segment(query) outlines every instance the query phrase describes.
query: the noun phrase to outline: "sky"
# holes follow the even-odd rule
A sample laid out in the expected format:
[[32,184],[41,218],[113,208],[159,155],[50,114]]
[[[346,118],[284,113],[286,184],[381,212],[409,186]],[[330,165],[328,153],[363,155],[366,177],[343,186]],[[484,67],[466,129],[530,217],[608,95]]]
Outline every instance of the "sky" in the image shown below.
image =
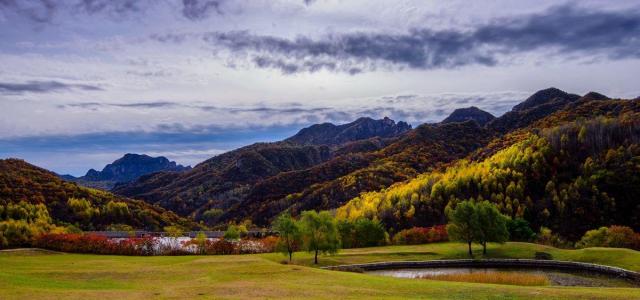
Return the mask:
[[537,90],[552,87],[579,94],[595,91],[617,98],[640,97],[640,1],[587,1],[489,1],[257,0],[0,0],[0,158],[17,157],[62,174],[82,175],[90,168],[100,169],[125,153],[144,153],[155,156],[165,156],[184,165],[194,165],[207,158],[253,142],[281,140],[303,127],[322,122],[345,123],[363,117],[381,118],[385,116],[414,125],[440,121],[456,108],[475,106],[499,116]]

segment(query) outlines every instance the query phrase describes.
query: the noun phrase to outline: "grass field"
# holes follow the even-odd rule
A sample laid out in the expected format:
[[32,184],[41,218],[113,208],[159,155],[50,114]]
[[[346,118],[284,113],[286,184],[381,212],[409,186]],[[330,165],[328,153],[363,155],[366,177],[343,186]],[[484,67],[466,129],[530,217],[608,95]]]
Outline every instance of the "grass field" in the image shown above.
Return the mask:
[[[32,252],[0,252],[0,299],[54,299],[67,298],[78,299],[203,298],[229,299],[244,298],[294,298],[353,299],[358,298],[393,299],[577,299],[640,299],[640,289],[624,288],[532,287],[392,278],[363,274],[323,270],[311,266],[312,256],[305,253],[295,253],[295,265],[280,264],[284,256],[276,254],[225,256],[135,257],[40,253]],[[490,245],[489,257],[520,258],[532,258],[536,251],[549,252],[556,259],[598,263],[640,271],[640,252],[622,249],[595,248],[580,250],[563,250],[526,243],[509,243],[502,245]],[[466,245],[451,243],[413,246],[394,246],[345,250],[336,255],[321,257],[320,261],[322,265],[398,260],[416,260],[465,257]]]

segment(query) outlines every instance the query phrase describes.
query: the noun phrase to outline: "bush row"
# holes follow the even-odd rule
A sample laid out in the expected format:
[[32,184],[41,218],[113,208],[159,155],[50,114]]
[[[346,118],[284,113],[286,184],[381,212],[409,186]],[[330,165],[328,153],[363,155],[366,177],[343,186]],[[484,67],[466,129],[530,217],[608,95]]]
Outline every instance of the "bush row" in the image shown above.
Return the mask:
[[143,256],[156,255],[188,255],[199,254],[216,255],[261,253],[274,252],[277,237],[268,237],[260,239],[243,239],[237,240],[215,239],[192,239],[181,242],[176,239],[164,239],[152,237],[112,239],[99,235],[91,234],[43,234],[36,237],[32,243],[34,247],[64,252],[102,254]]
[[401,245],[409,245],[430,243],[448,241],[448,236],[445,224],[437,226],[429,227],[415,227],[408,229],[402,230],[395,234],[393,238],[393,243]]

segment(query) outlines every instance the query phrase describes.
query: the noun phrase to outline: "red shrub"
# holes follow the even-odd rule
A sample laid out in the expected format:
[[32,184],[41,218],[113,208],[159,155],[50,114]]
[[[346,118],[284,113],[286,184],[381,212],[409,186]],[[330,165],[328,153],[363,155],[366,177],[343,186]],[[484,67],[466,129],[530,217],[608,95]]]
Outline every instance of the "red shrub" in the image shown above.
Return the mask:
[[36,247],[65,252],[104,254],[129,255],[154,255],[157,248],[157,243],[155,239],[151,237],[136,238],[132,238],[117,240],[111,240],[106,237],[100,235],[86,234],[44,234],[35,238],[33,244]]
[[263,253],[268,253],[275,252],[277,244],[279,240],[279,237],[275,236],[269,236],[264,238],[263,237],[260,241],[263,245]]
[[34,239],[33,246],[53,250],[65,252],[103,254],[148,256],[149,255],[178,255],[199,254],[218,255],[259,253],[274,252],[277,237],[268,237],[261,239],[246,239],[235,241],[231,241],[223,239],[199,241],[195,239],[182,243],[178,246],[161,243],[158,239],[151,237],[116,239],[109,239],[101,235],[85,234],[43,234]]
[[400,231],[394,236],[393,241],[396,244],[421,244],[437,242],[446,241],[448,240],[448,237],[445,225],[437,225],[439,226],[427,227],[415,227],[407,229]]
[[227,240],[222,238],[214,241],[207,240],[205,247],[205,253],[211,255],[219,255],[238,254],[239,252],[238,248],[236,244],[237,242]]

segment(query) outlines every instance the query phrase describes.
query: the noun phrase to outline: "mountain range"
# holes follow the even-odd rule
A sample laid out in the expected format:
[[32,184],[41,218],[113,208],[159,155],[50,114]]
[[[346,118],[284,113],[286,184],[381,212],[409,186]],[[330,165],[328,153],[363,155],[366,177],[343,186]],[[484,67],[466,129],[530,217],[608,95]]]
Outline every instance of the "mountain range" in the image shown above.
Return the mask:
[[[580,108],[595,102],[613,103],[621,105],[635,102],[627,100],[611,100],[606,96],[592,92],[583,96],[567,93],[556,88],[549,88],[535,93],[498,118],[475,107],[458,109],[440,123],[421,125],[413,129],[403,122],[395,122],[389,119],[377,120],[362,118],[345,125],[319,124],[303,129],[295,135],[281,142],[256,144],[238,149],[203,162],[189,171],[179,174],[164,172],[153,174],[115,188],[113,192],[159,205],[183,215],[214,224],[249,219],[258,225],[266,225],[278,214],[286,210],[295,214],[307,209],[335,209],[363,193],[377,191],[413,178],[423,173],[439,169],[466,157],[484,158],[519,141],[525,133],[532,132],[538,127],[559,125],[567,121],[556,119],[558,115],[574,116]],[[588,112],[591,116],[606,115],[619,116],[621,112],[607,107],[607,111]]]
[[[173,223],[191,220],[213,227],[231,222],[249,220],[260,226],[266,226],[280,213],[288,211],[295,215],[305,210],[335,210],[343,217],[377,217],[392,231],[409,227],[443,224],[445,207],[464,199],[488,199],[498,204],[502,211],[515,217],[523,217],[536,226],[547,226],[571,238],[583,233],[588,226],[618,224],[640,227],[640,219],[633,217],[640,207],[630,195],[637,195],[640,178],[629,171],[640,169],[640,100],[613,99],[593,91],[582,96],[565,92],[556,88],[549,88],[535,93],[498,118],[476,107],[458,109],[440,123],[423,124],[414,128],[401,120],[360,118],[348,124],[336,125],[328,123],[313,125],[282,141],[249,145],[211,158],[190,169],[163,160],[159,165],[167,169],[121,167],[137,165],[124,163],[138,157],[128,155],[108,166],[102,172],[90,171],[85,178],[121,181],[106,195],[126,201],[143,200],[151,208],[165,210],[161,215],[178,214],[170,218]],[[575,211],[588,211],[574,228],[564,226],[563,219],[573,218],[565,212],[568,207]],[[13,161],[10,165],[21,165],[28,170],[27,164]],[[88,197],[99,204],[105,201]]]

